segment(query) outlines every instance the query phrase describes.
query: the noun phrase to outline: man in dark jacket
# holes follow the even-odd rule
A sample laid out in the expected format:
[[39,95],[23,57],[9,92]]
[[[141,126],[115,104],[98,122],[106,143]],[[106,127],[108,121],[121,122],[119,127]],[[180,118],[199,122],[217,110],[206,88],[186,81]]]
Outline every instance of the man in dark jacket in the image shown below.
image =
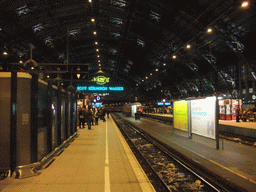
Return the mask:
[[79,112],[79,128],[81,128],[81,124],[83,129],[85,125],[85,119],[86,113],[85,108],[82,108]]
[[86,118],[89,131],[91,129],[92,117],[93,119],[92,113],[92,109],[89,108],[86,113]]
[[104,110],[106,109],[102,108],[102,112],[101,113],[103,122],[105,122],[106,121],[105,116],[106,111]]

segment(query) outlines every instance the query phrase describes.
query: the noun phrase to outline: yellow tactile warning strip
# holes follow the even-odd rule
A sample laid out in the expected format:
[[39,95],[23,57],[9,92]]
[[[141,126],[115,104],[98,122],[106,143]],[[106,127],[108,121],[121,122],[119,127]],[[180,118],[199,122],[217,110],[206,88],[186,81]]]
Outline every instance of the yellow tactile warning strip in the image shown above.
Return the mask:
[[154,192],[155,190],[145,173],[142,169],[139,163],[128,145],[120,131],[116,124],[114,125],[117,133],[119,137],[123,147],[131,165],[134,172],[137,178],[139,183],[142,190],[142,191],[147,192]]

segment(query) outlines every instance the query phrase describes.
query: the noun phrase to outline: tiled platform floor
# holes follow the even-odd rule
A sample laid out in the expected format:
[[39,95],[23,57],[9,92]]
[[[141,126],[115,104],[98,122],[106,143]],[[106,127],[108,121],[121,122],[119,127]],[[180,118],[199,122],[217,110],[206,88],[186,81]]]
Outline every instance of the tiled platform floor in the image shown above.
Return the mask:
[[75,192],[120,192],[124,191],[131,192],[140,192],[142,191],[149,192],[154,190],[131,151],[120,132],[114,123],[111,117],[105,122],[100,121],[98,125],[94,125],[91,130],[86,129],[79,129],[78,136],[64,151],[60,156],[57,156],[55,161],[47,168],[40,171],[40,175],[23,179],[15,179],[12,177],[8,177],[7,179],[0,181],[0,191],[3,192],[68,192],[72,191]]

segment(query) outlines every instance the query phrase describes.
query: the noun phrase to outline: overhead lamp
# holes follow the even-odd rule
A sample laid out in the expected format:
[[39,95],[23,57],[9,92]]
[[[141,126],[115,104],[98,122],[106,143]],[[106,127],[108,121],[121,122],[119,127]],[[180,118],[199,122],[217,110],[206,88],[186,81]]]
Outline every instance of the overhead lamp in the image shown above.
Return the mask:
[[152,73],[149,74],[152,75]]
[[101,64],[98,65],[101,66]]
[[163,66],[166,66],[166,63],[163,63]]
[[97,55],[97,57],[100,57],[100,55]]
[[5,51],[4,50],[3,55],[7,55],[9,54]]
[[90,4],[92,1],[92,0],[88,0]]
[[186,47],[188,49],[192,47],[188,44]]
[[95,31],[92,33],[95,35],[98,33]]
[[95,22],[95,19],[93,18],[92,17],[91,22]]
[[248,1],[244,1],[241,6],[242,7],[244,7],[242,8],[248,7],[249,3]]
[[148,77],[145,78],[148,79]]
[[97,61],[100,62],[100,60]]
[[143,82],[144,82],[143,78],[142,81]]
[[38,66],[37,62],[31,59],[27,60],[23,65],[26,69],[31,68],[32,70],[32,66],[34,70],[35,67],[39,67]]
[[50,78],[49,74],[48,76],[47,74],[47,78]]
[[158,68],[155,70],[158,71]]
[[138,86],[138,84],[135,85]]
[[22,59],[21,61],[20,59],[19,63],[23,63]]
[[95,42],[96,46],[98,43],[99,42]]
[[208,28],[207,32],[210,33],[212,32],[212,29],[210,28]]
[[174,56],[171,58],[176,59],[176,55],[172,55]]
[[77,78],[79,79],[80,78],[80,74],[77,74]]
[[97,53],[99,50],[100,49],[96,49]]

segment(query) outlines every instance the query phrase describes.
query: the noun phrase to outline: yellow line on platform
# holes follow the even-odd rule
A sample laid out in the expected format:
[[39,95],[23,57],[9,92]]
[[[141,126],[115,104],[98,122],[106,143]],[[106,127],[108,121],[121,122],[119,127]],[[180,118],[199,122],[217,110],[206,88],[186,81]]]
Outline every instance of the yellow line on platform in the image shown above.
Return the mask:
[[[115,123],[114,122],[114,126],[119,137],[121,143],[127,156],[130,163],[130,165],[131,165],[135,175],[136,175],[138,182],[143,192],[155,192],[155,190],[145,173],[134,155],[127,143],[119,129]],[[112,118],[111,116],[111,120],[113,120]]]
[[212,160],[208,159],[209,161],[221,167],[222,168],[227,170],[245,179],[255,184],[256,184],[256,181],[252,180],[249,178],[239,173],[237,173],[237,172],[222,165]]

